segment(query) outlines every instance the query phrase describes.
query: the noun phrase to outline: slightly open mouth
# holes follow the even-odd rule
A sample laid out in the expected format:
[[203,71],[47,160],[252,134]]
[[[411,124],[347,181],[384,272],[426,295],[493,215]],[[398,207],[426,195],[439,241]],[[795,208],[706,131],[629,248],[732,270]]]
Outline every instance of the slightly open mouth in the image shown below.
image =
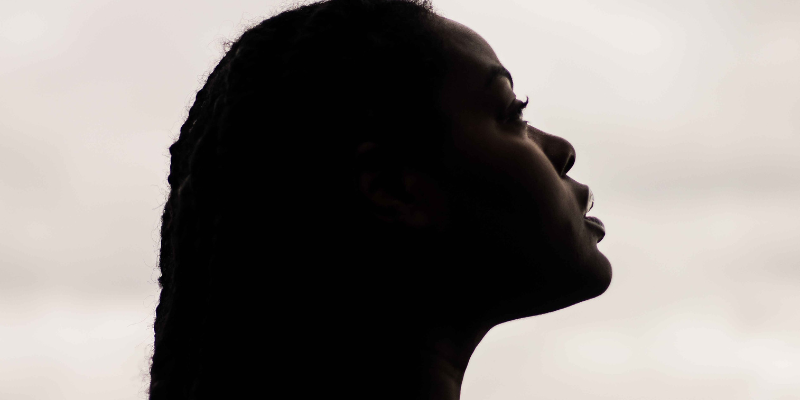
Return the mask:
[[586,203],[583,214],[585,220],[592,230],[592,231],[598,235],[597,243],[598,243],[604,238],[605,234],[605,227],[602,221],[596,217],[585,215],[593,208],[594,202],[594,196],[591,188],[587,187],[587,196]]
[[599,243],[605,236],[605,227],[602,221],[596,217],[592,216],[584,216],[585,220],[592,230],[599,235],[597,242]]

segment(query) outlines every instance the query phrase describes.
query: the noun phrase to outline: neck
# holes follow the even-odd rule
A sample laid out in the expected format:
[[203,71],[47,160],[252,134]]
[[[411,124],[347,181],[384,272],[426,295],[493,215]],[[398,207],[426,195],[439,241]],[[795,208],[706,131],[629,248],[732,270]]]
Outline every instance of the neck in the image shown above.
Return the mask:
[[489,329],[476,329],[464,326],[448,326],[430,329],[424,334],[425,338],[420,350],[422,354],[419,367],[419,398],[426,400],[458,400],[460,396],[461,386],[467,366],[472,354],[480,341]]
[[[404,400],[459,400],[462,381],[470,358],[478,343],[485,333],[477,330],[468,330],[461,327],[433,327],[434,325],[422,323],[411,327],[406,323],[408,319],[400,317],[403,322],[396,321],[388,322],[387,325],[367,323],[364,329],[357,329],[363,334],[350,338],[352,345],[339,360],[345,360],[350,365],[340,365],[334,373],[338,374],[348,370],[356,372],[351,381],[360,394],[353,393],[353,398],[378,398]],[[352,357],[358,353],[358,361]]]
[[475,349],[480,338],[470,340],[454,332],[446,330],[435,330],[432,334],[424,349],[425,355],[426,378],[428,382],[424,387],[428,388],[427,393],[423,393],[423,398],[427,400],[459,400],[462,382],[470,358]]
[[391,276],[388,284],[375,284],[361,289],[353,299],[351,308],[361,310],[354,315],[353,331],[363,333],[353,338],[352,348],[360,350],[363,362],[358,368],[365,374],[357,384],[362,387],[365,397],[379,397],[407,400],[458,400],[464,375],[471,356],[479,343],[491,327],[474,313],[475,309],[463,304],[465,287],[458,274],[457,267],[470,262],[469,258],[473,253],[463,254],[463,245],[452,243],[458,240],[440,237],[430,232],[413,232],[407,235],[389,231],[388,237],[378,234],[362,239],[366,244],[358,255],[358,262],[371,267],[380,266],[381,272]]

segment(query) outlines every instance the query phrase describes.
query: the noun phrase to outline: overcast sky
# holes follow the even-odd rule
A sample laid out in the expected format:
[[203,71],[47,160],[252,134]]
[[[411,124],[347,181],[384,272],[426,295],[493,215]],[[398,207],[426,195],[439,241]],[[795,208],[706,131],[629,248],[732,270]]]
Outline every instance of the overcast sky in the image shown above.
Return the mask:
[[[433,3],[444,16],[466,24],[485,37],[514,77],[517,94],[531,99],[526,116],[535,127],[570,140],[578,152],[572,177],[591,186],[596,196],[595,214],[605,222],[608,233],[600,248],[614,264],[614,281],[604,296],[557,312],[501,325],[490,332],[471,360],[462,392],[463,400],[594,399],[800,399],[800,218],[797,211],[800,187],[800,2],[787,0],[491,1],[441,0]],[[152,316],[157,300],[156,270],[159,218],[166,194],[167,152],[206,73],[221,56],[222,43],[281,8],[281,1],[181,1],[1,0],[0,15],[0,399],[144,399],[149,354],[152,349]]]

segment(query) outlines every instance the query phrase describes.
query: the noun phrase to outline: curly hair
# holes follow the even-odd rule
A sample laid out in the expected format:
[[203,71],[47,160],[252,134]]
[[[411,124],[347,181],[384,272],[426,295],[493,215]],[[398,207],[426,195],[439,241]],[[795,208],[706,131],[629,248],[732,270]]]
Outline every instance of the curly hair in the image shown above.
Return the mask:
[[[298,7],[272,17],[247,30],[232,45],[198,92],[176,142],[170,148],[169,196],[163,211],[159,265],[161,293],[154,323],[155,340],[151,368],[150,399],[208,399],[264,392],[281,383],[279,376],[301,375],[327,364],[325,360],[311,361],[287,347],[285,339],[295,344],[324,339],[292,326],[307,318],[316,317],[317,335],[331,339],[342,326],[339,320],[348,298],[359,297],[351,290],[358,268],[357,256],[360,239],[383,240],[368,228],[356,193],[353,174],[356,146],[367,141],[383,144],[386,151],[368,162],[379,162],[400,157],[415,163],[432,164],[440,153],[444,122],[435,104],[445,69],[438,38],[432,27],[436,15],[427,1],[420,0],[331,0]],[[340,377],[356,372],[327,372]],[[282,374],[268,375],[278,365]],[[307,302],[318,302],[316,309],[305,306]],[[340,356],[347,357],[347,348],[340,348]],[[295,395],[309,388],[295,388]]]

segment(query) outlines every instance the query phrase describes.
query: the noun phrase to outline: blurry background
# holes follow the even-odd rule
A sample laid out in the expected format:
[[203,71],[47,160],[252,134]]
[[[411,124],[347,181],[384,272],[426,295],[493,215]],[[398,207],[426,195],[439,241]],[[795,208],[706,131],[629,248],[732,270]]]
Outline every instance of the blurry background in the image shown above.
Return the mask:
[[[538,128],[570,139],[579,154],[573,177],[592,186],[598,201],[592,214],[604,219],[609,233],[599,247],[614,264],[614,282],[603,297],[554,313],[512,322],[493,329],[475,352],[464,382],[463,400],[585,399],[800,399],[800,160],[800,2],[787,0],[742,0],[490,1],[440,0],[434,3],[442,14],[470,26],[487,39],[514,76],[518,95],[532,98],[526,117]],[[221,56],[223,39],[236,37],[244,27],[278,11],[283,3],[263,0],[191,1],[1,0],[0,5],[0,399],[144,399],[158,276],[156,268],[160,215],[166,194],[167,152],[206,73]]]

